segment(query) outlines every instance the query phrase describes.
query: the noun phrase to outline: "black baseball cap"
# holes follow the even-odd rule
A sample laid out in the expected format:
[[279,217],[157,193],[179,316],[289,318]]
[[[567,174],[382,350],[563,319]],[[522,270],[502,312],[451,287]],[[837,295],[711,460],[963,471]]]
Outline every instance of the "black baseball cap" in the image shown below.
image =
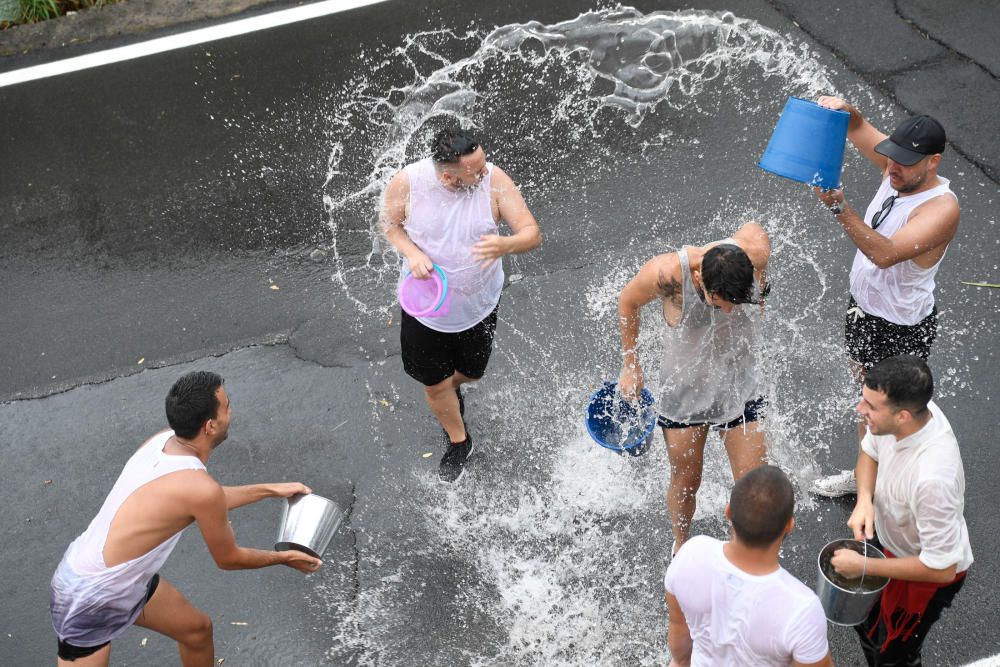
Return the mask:
[[899,124],[888,138],[875,146],[875,151],[904,166],[912,166],[928,155],[939,154],[945,150],[946,138],[945,130],[938,121],[927,115],[920,115],[908,119]]

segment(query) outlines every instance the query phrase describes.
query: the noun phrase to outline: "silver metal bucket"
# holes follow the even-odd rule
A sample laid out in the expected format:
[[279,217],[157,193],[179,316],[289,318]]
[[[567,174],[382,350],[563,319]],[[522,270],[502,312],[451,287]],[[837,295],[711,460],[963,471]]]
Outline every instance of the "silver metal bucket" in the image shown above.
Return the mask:
[[277,540],[274,547],[276,551],[298,550],[319,558],[326,549],[343,519],[343,512],[335,502],[316,494],[294,495],[284,505]]
[[867,552],[868,558],[885,558],[884,554],[874,546],[852,539],[843,539],[830,542],[821,551],[817,559],[818,571],[816,591],[828,620],[835,625],[852,626],[862,623],[879,599],[882,591],[889,582],[888,578],[877,576],[865,575],[856,579],[847,579],[835,572],[830,562],[835,551],[846,548],[862,554]]

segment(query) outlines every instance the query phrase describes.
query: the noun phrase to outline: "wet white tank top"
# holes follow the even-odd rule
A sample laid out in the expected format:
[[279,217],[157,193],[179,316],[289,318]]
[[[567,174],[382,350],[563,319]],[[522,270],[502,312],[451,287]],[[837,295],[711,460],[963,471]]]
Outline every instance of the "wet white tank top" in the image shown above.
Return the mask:
[[[686,246],[677,252],[681,267],[682,299],[680,319],[676,325],[670,327],[664,302],[664,317],[668,324],[665,336],[660,378],[661,388],[658,409],[661,415],[673,421],[692,424],[700,423],[723,424],[742,415],[747,402],[760,396],[761,384],[757,371],[756,354],[760,306],[752,304],[738,305],[728,314],[707,304],[697,293],[692,279]],[[731,238],[718,242],[737,245]],[[759,287],[755,279],[753,290],[759,295]]]
[[[907,260],[885,269],[880,269],[859,250],[855,256],[850,275],[850,293],[863,311],[899,325],[915,325],[931,314],[934,305],[935,276],[945,255],[930,268],[922,268],[911,260]],[[901,196],[895,201],[892,209],[875,232],[889,238],[905,225],[911,213],[916,207],[932,198],[946,194],[956,197],[949,187],[950,180],[939,177],[940,185],[919,194]],[[874,214],[880,210],[885,199],[898,193],[891,188],[889,179],[885,178],[866,211],[864,221],[869,227]]]
[[[410,186],[409,215],[403,226],[410,240],[443,269],[447,276],[451,297],[449,314],[441,317],[417,319],[428,328],[443,332],[460,332],[471,328],[487,317],[499,302],[504,280],[502,262],[499,258],[483,269],[471,252],[483,234],[498,234],[498,227],[493,216],[490,185],[493,165],[487,162],[487,174],[475,189],[450,191],[439,181],[432,159],[428,158],[405,167]],[[400,280],[409,272],[408,262],[404,259]]]
[[196,456],[180,456],[165,454],[162,449],[174,431],[167,431],[154,436],[129,459],[101,508],[84,533],[69,546],[53,577],[50,608],[55,631],[60,639],[81,647],[95,646],[114,639],[132,624],[142,609],[150,580],[162,566],[180,538],[182,530],[143,555],[112,567],[105,566],[103,551],[110,526],[119,509],[135,490],[165,475],[182,470],[205,470],[203,463]]

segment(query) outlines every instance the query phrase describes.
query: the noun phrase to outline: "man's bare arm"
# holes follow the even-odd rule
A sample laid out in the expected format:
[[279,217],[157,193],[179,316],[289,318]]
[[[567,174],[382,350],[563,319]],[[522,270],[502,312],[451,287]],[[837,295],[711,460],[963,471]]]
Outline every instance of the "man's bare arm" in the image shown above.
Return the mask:
[[658,298],[664,298],[679,304],[682,297],[680,281],[676,277],[679,273],[679,262],[676,253],[668,253],[649,260],[623,289],[619,297],[618,310],[619,325],[623,358],[623,369],[619,379],[619,387],[623,394],[633,398],[641,389],[644,382],[637,348],[642,307]]
[[409,180],[405,171],[400,171],[391,180],[387,187],[379,217],[380,226],[384,235],[391,245],[406,258],[412,272],[417,278],[425,278],[433,269],[433,264],[431,260],[409,237],[404,228],[404,224],[406,217],[406,209],[409,198]]
[[861,252],[880,268],[885,269],[904,261],[916,258],[949,242],[956,232],[959,219],[959,206],[952,196],[944,195],[927,201],[912,212],[908,221],[892,237],[885,237],[866,224],[855,210],[844,200],[842,191],[832,191],[818,194],[825,203],[842,202],[843,212],[836,217],[851,239]]
[[220,485],[209,477],[193,485],[188,495],[191,512],[198,525],[212,558],[221,569],[228,570],[254,569],[277,564],[286,564],[305,573],[315,571],[321,564],[320,560],[304,553],[293,551],[276,552],[240,547],[237,543],[228,517],[226,493]]
[[672,660],[671,665],[682,667],[690,665],[693,643],[684,615],[674,595],[665,592],[668,609],[668,644]]
[[874,150],[876,145],[888,137],[865,120],[859,110],[840,98],[829,96],[822,96],[816,101],[821,107],[849,112],[850,116],[848,127],[848,138],[857,149],[883,173],[887,167],[887,158]]
[[312,492],[310,488],[300,483],[273,483],[238,486],[222,486],[225,495],[228,511],[268,498],[285,498],[298,494],[307,494]]
[[494,166],[491,177],[492,196],[496,202],[500,217],[511,229],[514,233],[508,237],[494,234],[484,236],[476,243],[473,253],[480,261],[489,262],[507,254],[518,254],[532,250],[541,244],[542,236],[537,222],[512,179],[499,167]]

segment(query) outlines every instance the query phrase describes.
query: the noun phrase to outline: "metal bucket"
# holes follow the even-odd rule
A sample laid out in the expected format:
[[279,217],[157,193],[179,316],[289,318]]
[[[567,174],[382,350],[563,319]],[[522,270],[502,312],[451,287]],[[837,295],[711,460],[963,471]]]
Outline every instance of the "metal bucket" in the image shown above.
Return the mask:
[[867,552],[868,558],[885,558],[884,554],[874,546],[851,539],[843,539],[830,542],[821,551],[817,559],[818,571],[816,591],[828,620],[835,625],[852,626],[862,623],[878,600],[889,579],[884,577],[865,575],[857,579],[846,579],[835,572],[830,561],[836,550],[846,548],[862,554]]
[[342,522],[343,512],[335,502],[316,494],[294,495],[284,505],[277,540],[274,547],[276,551],[298,550],[319,558],[326,549],[334,534]]

